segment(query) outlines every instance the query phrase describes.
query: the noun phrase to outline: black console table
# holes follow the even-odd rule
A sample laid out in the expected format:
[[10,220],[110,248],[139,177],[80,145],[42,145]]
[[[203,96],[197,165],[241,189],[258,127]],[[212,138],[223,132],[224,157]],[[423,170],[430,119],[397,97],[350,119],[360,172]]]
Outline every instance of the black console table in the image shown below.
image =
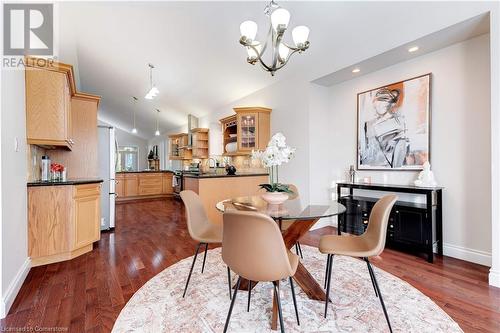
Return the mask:
[[[391,212],[388,225],[386,245],[392,248],[413,252],[425,252],[428,262],[433,263],[433,247],[436,243],[439,256],[443,254],[442,227],[442,187],[420,187],[409,185],[372,184],[362,183],[341,182],[337,184],[337,194],[338,202],[346,206],[346,212],[338,217],[338,233],[345,232],[360,235],[366,230],[371,209],[378,198],[355,195],[353,189],[402,193],[421,194],[426,196],[426,204],[401,201],[397,201]],[[349,195],[341,196],[343,188],[349,189]]]

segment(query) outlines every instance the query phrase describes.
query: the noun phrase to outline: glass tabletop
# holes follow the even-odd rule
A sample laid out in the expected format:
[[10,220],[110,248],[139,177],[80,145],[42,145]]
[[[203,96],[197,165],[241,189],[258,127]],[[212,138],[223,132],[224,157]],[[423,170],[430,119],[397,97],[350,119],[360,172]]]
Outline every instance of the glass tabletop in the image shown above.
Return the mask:
[[345,206],[335,201],[331,202],[327,205],[303,204],[300,197],[294,199],[290,199],[279,205],[272,205],[263,200],[258,194],[254,196],[247,196],[224,200],[216,204],[216,208],[223,213],[227,209],[233,209],[258,212],[266,214],[274,219],[289,220],[310,220],[334,216],[344,213],[346,210]]

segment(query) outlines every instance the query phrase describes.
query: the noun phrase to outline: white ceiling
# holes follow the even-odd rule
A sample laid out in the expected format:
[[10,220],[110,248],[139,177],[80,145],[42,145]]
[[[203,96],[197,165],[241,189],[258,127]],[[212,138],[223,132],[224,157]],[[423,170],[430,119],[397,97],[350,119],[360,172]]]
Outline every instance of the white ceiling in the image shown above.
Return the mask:
[[[246,63],[246,52],[239,42],[239,24],[249,18],[259,24],[258,38],[262,39],[267,29],[267,22],[263,12],[266,1],[205,2],[59,2],[56,14],[59,18],[59,56],[61,61],[75,65],[80,90],[102,96],[99,115],[101,119],[125,130],[132,129],[132,96],[139,97],[137,116],[138,135],[146,139],[154,136],[156,108],[161,109],[160,124],[162,132],[185,124],[189,113],[201,116],[276,82],[297,76],[310,81],[391,49],[486,11],[492,5],[487,3],[371,2],[279,2],[291,12],[291,26],[306,25],[310,27],[310,49],[302,55],[295,55],[287,66],[273,77],[259,68]],[[147,63],[155,64],[154,81],[161,92],[152,102],[143,98],[149,87]]]

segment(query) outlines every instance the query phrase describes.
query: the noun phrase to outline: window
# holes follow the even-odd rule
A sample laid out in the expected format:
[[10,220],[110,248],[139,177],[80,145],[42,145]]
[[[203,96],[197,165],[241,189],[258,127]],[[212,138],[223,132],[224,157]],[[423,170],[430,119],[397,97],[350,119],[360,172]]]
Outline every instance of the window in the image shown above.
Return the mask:
[[116,169],[119,171],[138,171],[138,146],[118,146],[118,159]]

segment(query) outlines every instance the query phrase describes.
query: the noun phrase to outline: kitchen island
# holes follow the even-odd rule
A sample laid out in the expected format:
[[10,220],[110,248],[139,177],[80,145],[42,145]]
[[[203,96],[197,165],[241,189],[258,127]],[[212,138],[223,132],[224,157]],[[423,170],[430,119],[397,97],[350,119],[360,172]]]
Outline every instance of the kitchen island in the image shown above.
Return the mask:
[[116,202],[118,203],[126,201],[142,199],[164,198],[173,194],[172,182],[173,172],[169,170],[165,170],[153,171],[146,170],[142,171],[132,171],[116,172]]
[[269,179],[267,173],[242,173],[234,175],[229,175],[217,173],[204,173],[200,174],[184,174],[183,179],[183,190],[191,190],[199,194],[209,218],[212,222],[222,224],[222,215],[215,207],[218,202],[226,199],[240,196],[253,195],[259,192],[259,184],[268,183]]

